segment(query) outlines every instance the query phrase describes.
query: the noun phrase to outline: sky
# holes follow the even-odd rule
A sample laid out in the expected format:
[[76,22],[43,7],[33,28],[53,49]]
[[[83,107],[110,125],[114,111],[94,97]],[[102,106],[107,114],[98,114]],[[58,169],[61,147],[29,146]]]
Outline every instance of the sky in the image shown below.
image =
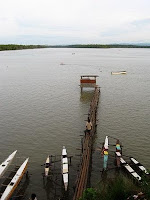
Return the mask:
[[33,44],[56,45],[81,44],[102,44],[125,43],[150,43],[150,0],[0,0],[0,44]]

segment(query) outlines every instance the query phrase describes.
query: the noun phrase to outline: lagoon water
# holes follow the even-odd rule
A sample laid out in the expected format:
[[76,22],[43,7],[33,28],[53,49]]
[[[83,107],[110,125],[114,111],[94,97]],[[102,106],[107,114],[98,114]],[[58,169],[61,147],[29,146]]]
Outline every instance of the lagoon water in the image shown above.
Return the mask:
[[[40,200],[57,199],[61,193],[61,180],[57,186],[51,181],[43,181],[42,174],[45,168],[41,165],[45,162],[47,155],[60,155],[63,145],[67,147],[68,154],[73,156],[70,172],[69,199],[72,199],[73,190],[72,188],[75,182],[80,157],[76,155],[81,153],[79,152],[81,136],[85,127],[85,122],[93,92],[93,90],[84,90],[81,95],[79,85],[80,75],[98,75],[97,84],[101,87],[101,91],[97,119],[98,117],[98,124],[94,148],[100,147],[106,135],[120,139],[123,145],[123,155],[135,156],[146,168],[150,169],[150,161],[149,157],[150,149],[150,59],[150,49],[52,49],[48,49],[42,49],[0,52],[0,163],[12,152],[17,149],[18,153],[15,163],[20,164],[24,161],[25,157],[30,157],[28,168],[30,176],[30,180],[24,195],[24,199],[28,199],[30,195],[34,192]],[[93,166],[91,184],[93,187],[99,180],[102,163],[99,152],[95,151],[93,158]],[[121,71],[123,70],[127,71],[127,75],[111,75],[111,71]],[[57,164],[57,173],[60,174],[59,161]],[[115,145],[115,140],[110,137],[110,143]],[[110,147],[113,152],[114,147]]]

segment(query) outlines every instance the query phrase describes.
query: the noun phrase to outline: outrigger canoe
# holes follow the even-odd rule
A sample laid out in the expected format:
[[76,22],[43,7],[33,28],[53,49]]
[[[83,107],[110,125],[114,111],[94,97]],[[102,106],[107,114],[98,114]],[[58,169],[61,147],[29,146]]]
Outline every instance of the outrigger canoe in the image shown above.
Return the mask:
[[69,177],[68,173],[69,173],[68,167],[68,163],[67,152],[65,146],[63,146],[62,153],[62,160],[61,158],[62,162],[61,164],[62,176],[65,189],[66,192],[68,188],[68,175]]
[[45,176],[48,176],[50,168],[50,156],[48,154],[48,156],[45,163]]
[[107,169],[108,155],[108,136],[106,136],[105,139],[105,141],[103,145],[101,154],[103,155],[103,170],[105,171]]
[[9,200],[13,193],[16,188],[20,182],[26,170],[29,158],[27,158],[17,171],[15,175],[12,179],[11,181],[7,186],[0,199],[1,200]]
[[142,180],[141,176],[136,173],[138,172],[135,172],[133,168],[132,168],[121,156],[120,161],[122,165],[129,173],[130,174],[134,177],[134,179],[138,180],[136,181],[141,181]]
[[130,159],[133,165],[134,163],[135,167],[136,167],[142,172],[147,175],[149,175],[150,174],[142,164],[138,162],[135,158],[131,157],[130,158]]
[[1,178],[11,163],[15,156],[17,152],[17,150],[15,151],[11,154],[10,154],[6,160],[0,165],[0,176]]

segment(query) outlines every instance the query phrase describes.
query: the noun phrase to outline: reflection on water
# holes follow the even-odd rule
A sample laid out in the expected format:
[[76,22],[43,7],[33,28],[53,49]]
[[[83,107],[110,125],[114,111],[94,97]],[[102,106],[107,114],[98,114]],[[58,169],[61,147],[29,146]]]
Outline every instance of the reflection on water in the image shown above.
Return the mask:
[[80,101],[85,104],[90,103],[92,99],[94,92],[93,88],[91,91],[91,89],[89,90],[85,90],[83,89],[80,93]]
[[45,178],[43,178],[43,187],[46,192],[46,196],[47,200],[53,199],[51,197],[52,195],[55,199],[56,195],[55,193],[56,193],[54,189],[55,187],[55,186],[51,178],[49,177],[47,177],[45,181]]

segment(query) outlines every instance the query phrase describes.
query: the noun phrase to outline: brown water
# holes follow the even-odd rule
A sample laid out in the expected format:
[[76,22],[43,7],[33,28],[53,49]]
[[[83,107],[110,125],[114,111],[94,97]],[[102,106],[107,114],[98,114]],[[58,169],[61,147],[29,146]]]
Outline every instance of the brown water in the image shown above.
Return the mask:
[[[43,182],[42,174],[44,169],[42,165],[45,161],[48,154],[56,155],[60,155],[64,144],[67,148],[68,154],[73,156],[72,165],[70,168],[70,179],[69,192],[70,200],[73,193],[72,188],[76,178],[77,166],[79,162],[79,151],[75,149],[80,147],[80,136],[83,132],[91,99],[93,94],[92,90],[85,90],[81,95],[79,85],[80,75],[89,74],[100,75],[96,82],[101,88],[100,100],[99,102],[97,135],[95,143],[95,147],[100,146],[106,135],[116,137],[120,139],[124,146],[123,151],[124,154],[136,157],[145,167],[150,168],[150,161],[149,157],[150,147],[149,148],[150,139],[149,135],[150,125],[150,49],[38,49],[34,50],[28,50],[0,52],[0,163],[12,152],[17,149],[19,158],[14,162],[18,163],[22,163],[25,157],[30,157],[28,169],[31,175],[29,184],[25,193],[25,199],[28,199],[32,192],[35,192],[40,200],[53,199],[57,199],[54,190],[58,195],[61,195],[60,187],[56,188],[54,184],[49,181],[46,186]],[[102,165],[99,153],[95,151],[93,158],[92,185],[95,185],[98,181],[97,176],[99,176]],[[127,75],[111,75],[111,71],[121,71],[126,69]],[[110,138],[110,143],[114,144],[116,141]],[[58,173],[60,172],[59,163],[57,163]],[[63,63],[66,65],[59,65]]]

